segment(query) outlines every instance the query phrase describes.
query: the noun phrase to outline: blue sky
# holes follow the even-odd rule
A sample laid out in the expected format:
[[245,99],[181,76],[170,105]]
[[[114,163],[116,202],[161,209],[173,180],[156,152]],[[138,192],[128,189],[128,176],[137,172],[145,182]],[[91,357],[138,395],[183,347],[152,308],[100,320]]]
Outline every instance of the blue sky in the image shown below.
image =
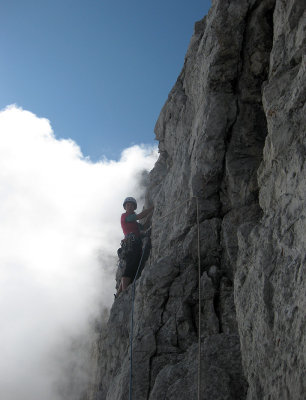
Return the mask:
[[2,49],[0,108],[13,103],[38,115],[50,119],[56,138],[71,138],[78,143],[84,155],[95,161],[104,156],[111,159],[118,159],[122,150],[133,144],[154,143],[154,126],[160,111],[182,67],[195,22],[207,14],[211,1],[157,0],[153,1],[75,0],[10,0],[1,4],[0,45]]

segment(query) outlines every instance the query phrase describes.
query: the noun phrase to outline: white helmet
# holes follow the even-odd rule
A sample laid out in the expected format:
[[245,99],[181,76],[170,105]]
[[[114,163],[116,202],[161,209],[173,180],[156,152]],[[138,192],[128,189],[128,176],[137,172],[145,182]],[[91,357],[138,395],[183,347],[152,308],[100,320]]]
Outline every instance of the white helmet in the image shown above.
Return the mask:
[[135,206],[135,211],[137,208],[137,203],[135,199],[136,198],[131,197],[127,197],[127,199],[126,197],[123,203],[123,207],[125,208],[126,203],[130,202],[134,204]]

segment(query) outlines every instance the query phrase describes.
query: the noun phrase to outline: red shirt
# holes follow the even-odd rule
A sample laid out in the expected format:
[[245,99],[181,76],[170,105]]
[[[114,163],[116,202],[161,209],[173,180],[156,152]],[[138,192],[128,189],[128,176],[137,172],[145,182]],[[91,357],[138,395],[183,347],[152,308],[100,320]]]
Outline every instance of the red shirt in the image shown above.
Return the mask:
[[[139,225],[136,220],[132,222],[128,222],[127,223],[126,218],[128,215],[127,213],[123,213],[121,216],[121,224],[123,232],[125,236],[130,233],[134,233],[138,238],[140,235]],[[131,215],[130,213],[129,215]]]

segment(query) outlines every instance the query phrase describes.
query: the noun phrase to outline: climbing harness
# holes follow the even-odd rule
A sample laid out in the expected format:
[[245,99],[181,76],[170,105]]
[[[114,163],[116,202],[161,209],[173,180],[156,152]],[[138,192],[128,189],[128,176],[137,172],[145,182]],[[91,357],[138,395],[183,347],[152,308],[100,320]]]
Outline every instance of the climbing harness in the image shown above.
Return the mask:
[[[197,251],[198,265],[198,298],[199,296],[198,305],[198,346],[198,370],[197,395],[197,399],[200,400],[201,388],[201,270],[200,247],[200,231],[199,212],[198,197],[192,196],[187,200],[181,203],[169,213],[156,220],[163,219],[171,214],[179,208],[193,199],[196,199],[196,208],[197,230],[197,245],[198,253]],[[132,307],[131,314],[130,337],[130,368],[129,391],[129,400],[132,400],[133,370],[133,347],[134,313],[135,291],[136,282],[141,265],[147,244],[147,242],[143,247],[142,253],[132,287]]]
[[139,239],[134,233],[129,233],[121,242],[121,251],[120,256],[123,258],[127,256],[129,254],[133,252],[136,242],[140,240]]

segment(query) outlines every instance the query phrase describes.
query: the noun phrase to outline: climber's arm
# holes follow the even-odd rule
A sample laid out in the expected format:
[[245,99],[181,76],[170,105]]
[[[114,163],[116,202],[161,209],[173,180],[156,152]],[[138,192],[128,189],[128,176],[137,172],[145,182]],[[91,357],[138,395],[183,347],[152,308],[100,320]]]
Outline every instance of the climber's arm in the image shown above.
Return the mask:
[[133,214],[127,216],[126,219],[127,222],[133,222],[137,220],[143,219],[144,218],[148,215],[153,211],[154,207],[153,206],[147,209],[142,211],[141,213],[137,214],[133,213]]
[[148,215],[153,212],[154,206],[153,206],[149,208],[145,210],[144,210],[140,213],[136,215],[136,219],[139,220],[144,218]]

